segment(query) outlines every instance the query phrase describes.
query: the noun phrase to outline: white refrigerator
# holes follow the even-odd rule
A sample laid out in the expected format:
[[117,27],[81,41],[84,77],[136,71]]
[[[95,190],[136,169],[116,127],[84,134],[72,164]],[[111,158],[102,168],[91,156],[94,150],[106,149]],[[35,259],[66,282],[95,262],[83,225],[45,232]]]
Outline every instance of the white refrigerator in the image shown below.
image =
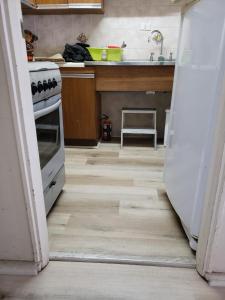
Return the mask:
[[168,146],[166,151],[165,174],[165,181],[167,193],[171,203],[180,218],[182,224],[189,239],[191,248],[196,250],[200,227],[210,162],[212,154],[214,133],[218,109],[218,104],[220,96],[222,92],[225,75],[225,0],[200,0],[193,5],[188,7],[182,16],[182,20],[176,65],[169,126]]

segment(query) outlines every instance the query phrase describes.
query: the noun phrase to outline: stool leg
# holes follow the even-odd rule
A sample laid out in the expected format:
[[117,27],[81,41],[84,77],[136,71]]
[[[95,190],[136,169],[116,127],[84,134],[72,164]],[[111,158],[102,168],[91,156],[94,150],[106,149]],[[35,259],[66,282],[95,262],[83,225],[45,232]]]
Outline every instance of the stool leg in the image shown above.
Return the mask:
[[155,133],[154,138],[154,145],[156,151],[157,149],[157,133]]
[[155,150],[157,150],[157,120],[156,113],[155,111],[154,118],[154,129],[156,130],[155,137]]
[[124,114],[122,111],[122,115],[121,126],[121,149],[123,146],[123,132],[122,132],[124,125]]
[[121,149],[123,146],[123,133],[121,131]]

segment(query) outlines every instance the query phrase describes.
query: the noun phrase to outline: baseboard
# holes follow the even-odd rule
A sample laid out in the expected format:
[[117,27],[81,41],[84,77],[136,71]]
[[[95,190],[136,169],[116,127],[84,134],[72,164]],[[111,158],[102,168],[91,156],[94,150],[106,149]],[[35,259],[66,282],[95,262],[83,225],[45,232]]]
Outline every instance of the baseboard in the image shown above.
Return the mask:
[[33,276],[38,274],[38,264],[34,262],[22,261],[0,261],[0,275],[20,275],[29,276],[27,275]]
[[98,140],[84,139],[65,139],[65,146],[93,146],[93,147],[98,145]]
[[225,273],[207,273],[205,276],[205,277],[207,280],[210,286],[215,287],[225,287]]

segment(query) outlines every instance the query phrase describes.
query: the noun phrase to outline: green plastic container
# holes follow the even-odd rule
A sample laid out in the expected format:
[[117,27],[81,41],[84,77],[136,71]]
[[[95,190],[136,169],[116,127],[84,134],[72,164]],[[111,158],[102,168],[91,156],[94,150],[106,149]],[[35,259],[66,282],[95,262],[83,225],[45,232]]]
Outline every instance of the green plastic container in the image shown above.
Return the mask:
[[110,61],[121,61],[122,59],[123,49],[119,48],[108,48],[107,51],[107,60]]
[[123,49],[119,48],[97,48],[89,47],[87,48],[91,56],[94,61],[102,61],[102,54],[103,50],[106,50],[107,56],[106,60],[109,61],[121,61],[122,59]]
[[87,48],[91,56],[94,61],[101,61],[102,59],[102,50],[103,52],[104,48],[97,48],[89,47]]

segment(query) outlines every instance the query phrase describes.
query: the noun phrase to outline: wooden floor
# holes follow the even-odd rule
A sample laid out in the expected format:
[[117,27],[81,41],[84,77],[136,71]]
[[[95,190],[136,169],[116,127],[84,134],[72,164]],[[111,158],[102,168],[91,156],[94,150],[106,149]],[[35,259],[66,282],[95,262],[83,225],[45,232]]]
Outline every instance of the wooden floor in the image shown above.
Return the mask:
[[160,147],[157,152],[148,147],[126,147],[121,150],[118,144],[101,144],[98,149],[66,148],[66,182],[64,190],[48,217],[49,243],[52,260],[93,261],[149,265],[182,266],[191,267],[195,266],[195,257],[189,247],[188,242],[176,216],[167,198],[163,181],[164,148]]
[[38,277],[11,276],[0,276],[0,299],[9,300],[109,300],[205,300],[225,300],[225,289],[213,288],[209,287],[205,281],[199,276],[195,270],[190,269],[142,266],[120,265],[113,264],[81,263],[57,262],[50,262],[46,269],[40,273]]

